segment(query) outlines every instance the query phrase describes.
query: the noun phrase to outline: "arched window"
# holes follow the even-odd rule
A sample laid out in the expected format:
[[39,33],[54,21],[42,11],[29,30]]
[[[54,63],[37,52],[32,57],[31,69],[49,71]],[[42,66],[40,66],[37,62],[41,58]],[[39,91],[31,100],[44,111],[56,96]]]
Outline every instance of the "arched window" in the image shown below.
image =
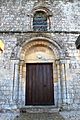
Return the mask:
[[37,11],[34,15],[33,22],[33,30],[36,31],[47,31],[47,16],[45,12],[41,11]]

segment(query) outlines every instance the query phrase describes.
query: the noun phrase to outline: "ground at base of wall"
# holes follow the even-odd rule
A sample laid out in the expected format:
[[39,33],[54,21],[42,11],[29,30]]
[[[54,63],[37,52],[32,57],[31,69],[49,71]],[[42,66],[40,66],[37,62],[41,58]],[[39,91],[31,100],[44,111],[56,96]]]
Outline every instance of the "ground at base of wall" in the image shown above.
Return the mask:
[[[64,120],[80,120],[80,111],[63,111],[59,113],[64,117]],[[19,117],[19,113],[10,112],[6,112],[4,113],[0,113],[0,120],[14,120],[19,118],[18,115]],[[43,120],[41,119],[39,119],[39,120]],[[52,119],[51,118],[51,120],[52,120]],[[53,118],[53,120],[54,120],[54,119]],[[38,119],[37,119],[37,120],[38,120]]]
[[5,113],[0,113],[0,120],[14,120],[15,117],[19,115],[19,113],[11,112],[3,112]]
[[64,120],[80,120],[80,111],[79,110],[77,111],[65,111],[59,113],[66,119]]
[[14,120],[66,120],[58,113],[60,112],[49,113],[49,112],[35,113],[30,113],[26,112],[28,113],[21,113],[20,116],[15,118]]

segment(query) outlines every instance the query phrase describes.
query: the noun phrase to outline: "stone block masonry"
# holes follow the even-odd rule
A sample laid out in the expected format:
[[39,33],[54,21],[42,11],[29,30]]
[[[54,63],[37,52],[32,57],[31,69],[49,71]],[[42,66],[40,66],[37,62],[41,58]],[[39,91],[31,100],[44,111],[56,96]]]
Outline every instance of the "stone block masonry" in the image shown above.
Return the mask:
[[[55,82],[55,99],[57,107],[62,107],[66,109],[80,109],[80,57],[80,51],[76,49],[75,42],[77,39],[80,33],[80,2],[76,0],[77,1],[72,2],[66,1],[56,1],[56,0],[52,3],[48,0],[45,4],[45,6],[41,6],[43,5],[35,0],[31,0],[27,1],[27,0],[21,2],[17,1],[9,1],[5,0],[7,1],[5,3],[4,1],[0,3],[0,39],[4,41],[5,46],[4,51],[0,56],[0,109],[16,109],[23,106],[25,102],[25,92],[24,87],[25,83],[24,76],[22,71],[23,71],[24,64],[19,62],[23,62],[24,61],[20,61],[21,55],[25,56],[23,51],[23,55],[21,50],[23,50],[27,48],[25,47],[23,48],[24,44],[38,40],[48,41],[50,47],[55,51],[57,51],[55,46],[59,46],[58,48],[58,52],[60,47],[62,51],[59,52],[59,57],[58,61],[57,59],[53,62],[58,64],[54,64],[55,69],[54,74],[55,81],[58,81],[58,82],[59,83]],[[37,32],[33,30],[33,23],[34,11],[37,6],[42,7],[37,9],[38,10],[39,9],[44,10],[44,7],[46,7],[47,11],[50,10],[52,14],[52,16],[50,16],[50,29],[44,32]],[[54,45],[54,48],[52,48],[51,43],[55,44]],[[29,48],[31,44],[30,43],[27,47],[28,50],[28,46]],[[11,57],[12,56],[16,59],[12,59]],[[60,99],[62,101],[57,101]],[[61,82],[59,82],[60,79]],[[34,43],[37,44],[39,43]],[[59,63],[58,62],[59,59]]]

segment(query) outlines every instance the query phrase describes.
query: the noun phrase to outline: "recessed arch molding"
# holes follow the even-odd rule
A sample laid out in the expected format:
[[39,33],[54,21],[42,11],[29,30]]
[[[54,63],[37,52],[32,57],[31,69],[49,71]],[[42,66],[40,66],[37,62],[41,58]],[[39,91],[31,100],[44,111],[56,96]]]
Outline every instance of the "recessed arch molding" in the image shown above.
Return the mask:
[[26,46],[27,48],[26,49],[30,48],[29,47],[34,45],[34,44],[38,45],[41,44],[46,46],[50,48],[51,50],[52,48],[53,53],[54,51],[57,56],[59,60],[61,57],[61,59],[66,57],[66,54],[62,48],[60,44],[53,40],[48,38],[42,37],[35,37],[27,40],[23,40],[20,44],[20,41],[18,45],[18,42],[13,49],[11,55],[11,59],[20,59],[20,57],[21,51],[25,49]]

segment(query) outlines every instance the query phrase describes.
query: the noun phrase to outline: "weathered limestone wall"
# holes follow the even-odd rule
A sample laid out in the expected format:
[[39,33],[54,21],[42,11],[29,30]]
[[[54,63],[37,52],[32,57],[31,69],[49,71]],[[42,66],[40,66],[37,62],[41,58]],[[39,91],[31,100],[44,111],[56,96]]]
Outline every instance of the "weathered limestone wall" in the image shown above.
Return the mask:
[[[14,64],[18,65],[16,60],[10,60],[11,54],[11,53],[13,49],[16,44],[17,40],[17,35],[13,34],[12,35],[4,34],[0,36],[4,41],[5,45],[5,49],[0,58],[1,67],[0,76],[0,104],[2,108],[8,108],[15,107],[14,105],[18,104],[18,99],[20,99],[19,102],[19,104],[23,105],[25,96],[25,93],[22,99],[22,93],[24,89],[24,84],[23,86],[24,81],[20,81],[22,82],[20,83],[22,88],[20,91],[16,90],[17,86],[18,88],[18,83],[16,87],[16,85],[17,81],[15,81],[15,77],[17,80],[17,78],[16,74],[18,74],[18,72],[17,71],[14,71]],[[64,82],[63,83],[63,91],[62,89],[63,95],[63,100],[64,106],[66,102],[66,104],[70,104],[72,108],[73,107],[79,107],[80,95],[79,89],[80,89],[79,85],[80,71],[80,63],[79,59],[80,55],[79,54],[79,50],[76,50],[75,41],[76,40],[78,35],[66,34],[54,34],[50,33],[52,34],[52,38],[51,39],[53,38],[56,42],[60,43],[60,44],[63,48],[64,52],[64,54],[66,50],[66,54],[68,58],[68,60],[62,60],[62,63],[65,63],[66,69],[66,78],[65,77],[65,76],[62,71],[62,76],[64,81],[65,81],[66,80],[66,87]],[[20,95],[17,97],[18,93]],[[15,73],[13,72],[17,72]],[[17,93],[15,92],[17,91]],[[79,104],[76,104],[77,103]]]
[[12,102],[11,104],[12,98],[12,91],[13,87],[12,89],[13,85],[12,87],[13,83],[13,71],[12,64],[10,59],[12,50],[16,43],[16,39],[14,35],[2,34],[0,34],[0,40],[1,38],[4,42],[5,46],[4,52],[1,54],[0,55],[0,108],[5,108],[9,107],[10,109]]
[[[18,62],[17,60],[13,60],[13,62],[10,58],[13,50],[18,40],[19,43],[20,38],[23,38],[28,41],[31,37],[35,36],[34,33],[15,33],[19,31],[23,32],[32,31],[33,31],[32,28],[32,12],[31,12],[34,6],[34,1],[28,1],[24,3],[17,1],[16,0],[16,4],[11,2],[7,3],[1,4],[0,11],[0,32],[1,30],[0,36],[0,40],[1,38],[4,42],[5,46],[4,52],[0,55],[0,101],[0,108],[15,108],[16,106],[15,107],[16,103],[18,106],[18,99],[17,95],[20,97],[21,93],[22,93],[21,88],[19,92],[18,86],[19,88],[18,83],[16,87],[16,84],[14,80],[15,77],[17,81],[18,75],[18,65],[17,67]],[[48,31],[52,31],[49,33],[45,33],[45,37],[47,37],[47,36],[52,40],[57,42],[62,48],[62,50],[66,57],[63,61],[62,59],[62,63],[65,63],[66,67],[66,71],[64,71],[60,74],[62,74],[62,78],[66,80],[66,82],[62,82],[63,102],[63,104],[67,109],[69,105],[70,108],[80,108],[80,59],[80,54],[79,50],[76,49],[75,42],[80,32],[80,3],[77,1],[72,3],[70,2],[54,1],[53,4],[47,5],[47,7],[51,10],[53,14],[51,18],[51,29]],[[16,32],[14,33],[4,33],[8,31],[8,32],[11,31]],[[15,63],[16,70],[15,72],[14,70],[14,65]],[[65,31],[68,33],[63,32],[59,33],[61,31]],[[66,76],[62,73],[66,72]],[[19,101],[23,103],[25,101]],[[59,31],[55,33],[54,34],[55,31]],[[69,32],[74,31],[71,33]],[[3,34],[2,32],[3,30]]]
[[[32,31],[31,23],[32,21],[31,19],[33,18],[32,13],[33,7],[35,6],[34,1],[27,1],[25,2],[15,1],[13,2],[3,2],[3,3],[0,8],[0,14],[1,12],[0,16],[1,20],[0,21],[0,31]],[[54,0],[53,4],[46,5],[47,8],[50,9],[53,15],[51,18],[51,30],[54,31],[54,30],[59,31],[80,31],[80,3],[78,1],[72,2],[74,3],[69,2],[55,1]]]

